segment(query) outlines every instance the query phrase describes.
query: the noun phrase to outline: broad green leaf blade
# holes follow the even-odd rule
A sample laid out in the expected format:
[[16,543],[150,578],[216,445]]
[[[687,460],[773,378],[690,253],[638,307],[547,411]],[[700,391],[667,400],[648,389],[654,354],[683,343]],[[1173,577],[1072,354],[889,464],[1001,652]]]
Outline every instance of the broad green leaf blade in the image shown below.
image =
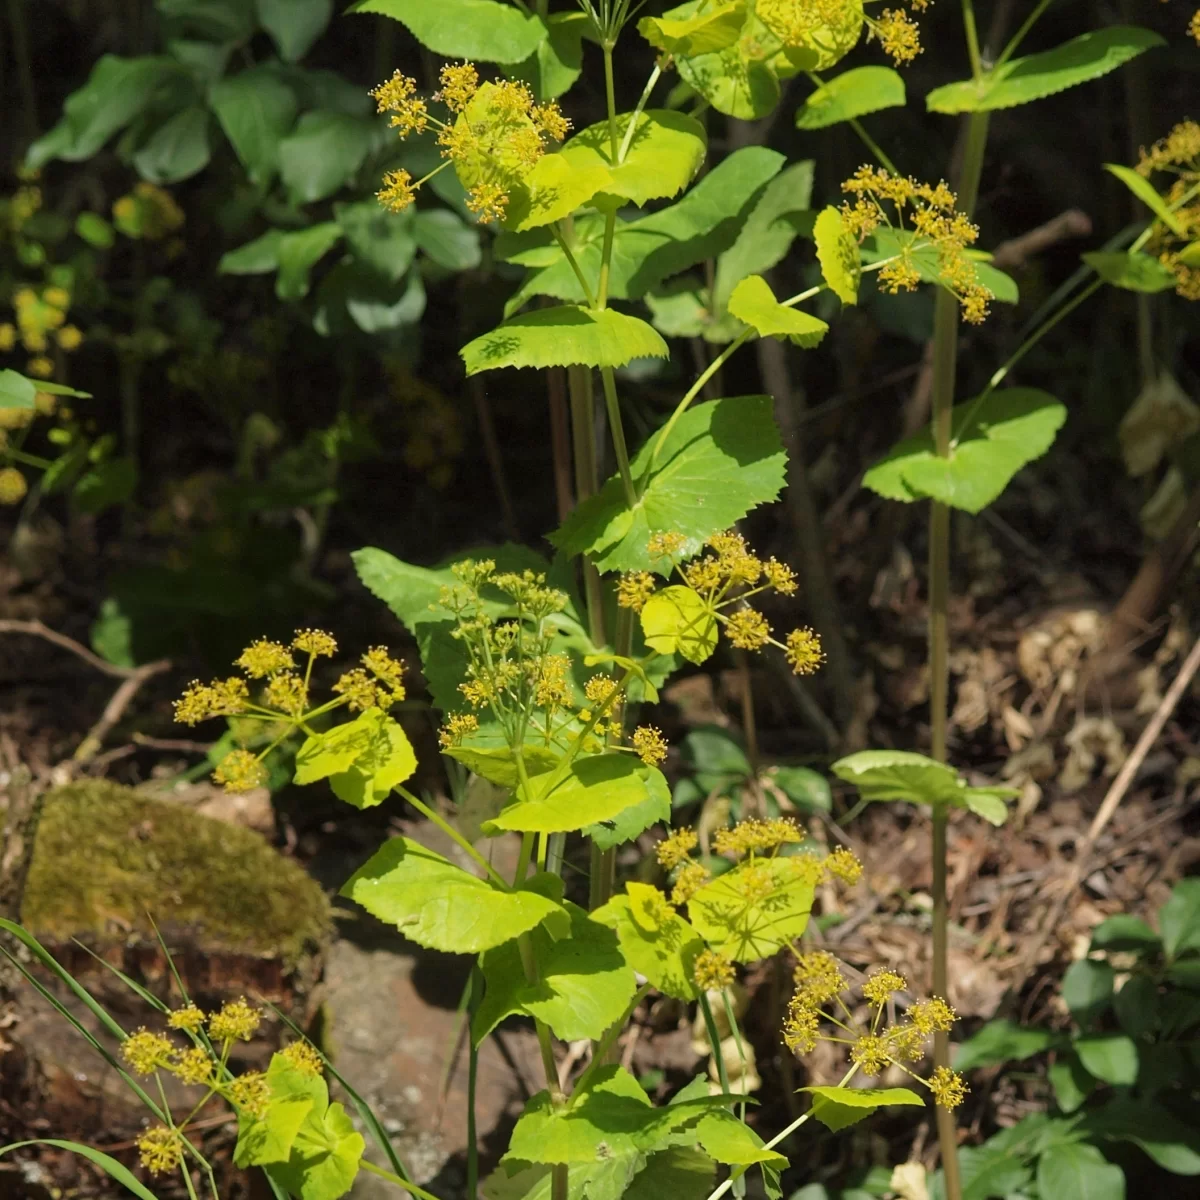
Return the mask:
[[418,248],[440,266],[455,272],[473,269],[481,264],[482,254],[478,229],[466,223],[450,210],[440,208],[428,210],[416,210],[412,222],[412,235]]
[[878,111],[906,105],[906,91],[903,79],[894,69],[874,65],[852,69],[826,82],[808,97],[796,113],[795,123],[798,128],[808,130],[820,129]]
[[[271,229],[254,240],[224,254],[218,263],[218,272],[224,274],[262,274],[278,269],[280,244],[286,235],[284,230]],[[380,211],[379,206],[372,201],[372,205]]]
[[[603,190],[610,195],[626,199],[641,207],[651,200],[669,198],[683,190],[696,174],[704,160],[707,145],[704,127],[692,117],[670,110],[645,110],[637,115],[634,134],[625,157],[613,163],[608,122],[604,121],[583,130],[564,145],[558,155],[573,169],[604,169],[610,177]],[[617,116],[618,147],[622,144],[631,118],[629,113]]]
[[[446,210],[436,209],[417,212],[411,208],[399,214],[387,211],[372,198],[357,203],[334,205],[335,216],[357,258],[386,280],[397,283],[411,266],[417,250],[415,231],[417,216],[431,217]],[[229,269],[224,265],[230,255],[222,259],[222,270]],[[457,216],[446,212],[459,224]],[[476,233],[476,251],[478,255],[478,237]],[[239,254],[248,247],[230,253]]]
[[506,891],[491,882],[476,877],[408,838],[398,837],[388,840],[342,888],[340,894],[357,902],[382,921],[395,925],[406,937],[429,948],[458,953],[476,953],[501,945],[551,918],[566,926],[564,911],[559,903],[533,890]]
[[1072,1046],[1085,1069],[1097,1078],[1116,1086],[1131,1086],[1138,1080],[1139,1058],[1137,1046],[1131,1038],[1121,1034],[1100,1034],[1076,1038]]
[[259,24],[269,33],[283,59],[288,62],[296,62],[304,56],[328,26],[334,9],[333,0],[255,0]]
[[867,750],[845,757],[833,763],[831,769],[837,777],[856,786],[865,801],[889,801],[893,800],[930,803],[950,803],[959,789],[959,777],[954,769],[918,753],[898,750]]
[[1097,1082],[1083,1067],[1076,1055],[1069,1052],[1060,1056],[1047,1066],[1047,1077],[1054,1093],[1055,1101],[1062,1112],[1066,1114],[1072,1114],[1080,1108],[1095,1088]]
[[328,198],[352,181],[370,149],[374,134],[374,124],[372,120],[337,111],[304,112],[291,133],[280,141],[278,148],[280,175],[292,201],[300,206]]
[[935,89],[925,98],[928,111],[947,114],[988,111],[1029,103],[1101,77],[1148,50],[1166,44],[1163,38],[1147,29],[1117,25],[1079,36],[1049,51],[1013,60],[979,80],[962,81]]
[[651,826],[659,822],[670,822],[671,800],[669,792],[665,789],[649,789],[645,799],[622,810],[612,818],[582,827],[581,833],[588,838],[601,850],[607,850],[623,843],[631,841]]
[[999,496],[1018,470],[1047,451],[1066,418],[1066,408],[1043,390],[1029,388],[1014,388],[992,393],[981,402],[974,400],[955,407],[953,414],[954,429],[951,455],[943,459],[936,454],[930,429],[900,444],[864,475],[864,485],[883,497],[907,502],[932,498],[971,513],[979,512]]
[[270,1178],[300,1200],[336,1200],[349,1191],[357,1175],[365,1144],[363,1137],[355,1129],[341,1103],[328,1104],[325,1081],[317,1077],[313,1082],[318,1085],[316,1101],[304,1117],[286,1162],[267,1164],[264,1169]]
[[964,791],[963,798],[966,808],[998,828],[1007,821],[1008,813],[1007,798],[1012,798],[1019,794],[1018,790],[1007,788],[988,789],[967,787]]
[[729,298],[728,309],[733,316],[749,325],[760,335],[785,338],[806,349],[811,349],[818,345],[830,328],[825,322],[801,310],[786,307],[778,302],[766,280],[759,275],[751,275],[737,284]]
[[1114,1099],[1088,1113],[1082,1125],[1090,1140],[1101,1139],[1129,1142],[1139,1147],[1158,1165],[1177,1175],[1192,1176],[1200,1175],[1200,1134],[1192,1123],[1185,1122],[1161,1104],[1150,1102],[1141,1097],[1137,1099]]
[[596,310],[578,306],[560,306],[517,316],[471,342],[460,351],[468,375],[503,367],[541,367],[578,364],[590,366],[619,367],[639,357],[668,357],[668,348],[660,335],[647,323],[611,309]]
[[1200,268],[1200,241],[1194,241],[1179,252],[1177,256],[1179,262],[1186,266],[1193,268]]
[[924,1106],[924,1100],[908,1088],[857,1088],[838,1086],[811,1086],[798,1089],[813,1095],[813,1116],[833,1132],[837,1131],[859,1122],[881,1107],[892,1106]]
[[[718,1162],[732,1166],[748,1166],[760,1163],[765,1167],[782,1168],[787,1167],[787,1159],[775,1151],[766,1148],[761,1137],[733,1114],[722,1110],[706,1113],[694,1128],[695,1138],[709,1155]],[[689,1128],[678,1139],[688,1137],[693,1131]]]
[[35,408],[37,391],[42,387],[41,381],[37,383],[12,369],[0,370],[0,409],[31,410]]
[[1105,282],[1122,289],[1151,294],[1173,289],[1177,282],[1175,274],[1157,259],[1142,252],[1089,252],[1081,255],[1082,260],[1095,271]]
[[1093,1146],[1079,1143],[1050,1145],[1038,1160],[1037,1173],[1038,1195],[1056,1200],[1125,1200],[1125,1175],[1120,1167],[1106,1161],[1100,1151]]
[[272,71],[265,67],[256,67],[220,80],[209,91],[209,103],[252,182],[267,183],[276,175],[279,165],[280,145],[295,120],[298,105],[294,92]]
[[235,1166],[243,1167],[287,1162],[300,1129],[314,1107],[322,1113],[328,1106],[328,1090],[323,1079],[300,1070],[277,1053],[272,1058],[265,1075],[270,1089],[270,1103],[265,1112],[257,1119],[245,1113],[239,1114],[239,1133],[234,1155]]
[[788,946],[802,935],[807,926],[815,889],[799,855],[767,860],[762,865],[771,875],[774,887],[766,898],[748,898],[742,891],[743,871],[735,870],[722,874],[695,893],[687,904],[689,920],[711,948],[736,962],[754,963]]
[[838,209],[831,206],[822,210],[814,224],[814,236],[818,260],[825,283],[845,305],[857,304],[858,290],[861,275],[861,257],[857,241],[846,228]]
[[1112,966],[1107,963],[1082,958],[1071,964],[1064,975],[1062,986],[1063,999],[1075,1020],[1082,1026],[1089,1025],[1105,1013],[1111,1004],[1114,990],[1115,972]]
[[716,1161],[707,1154],[686,1146],[677,1146],[650,1156],[645,1165],[621,1195],[623,1200],[705,1200],[712,1188],[716,1166]]
[[592,913],[592,918],[616,931],[623,953],[630,966],[649,980],[659,991],[682,1000],[695,999],[697,992],[693,979],[693,966],[696,956],[705,949],[704,942],[694,928],[677,912],[665,910],[653,901],[662,895],[652,886],[631,881],[626,884],[626,895],[618,895]]
[[568,902],[565,906],[571,918],[570,936],[555,941],[542,929],[535,929],[529,939],[539,978],[532,984],[526,977],[519,948],[513,942],[484,953],[481,963],[487,989],[472,1025],[473,1038],[478,1045],[499,1022],[510,1015],[523,1014],[545,1022],[561,1040],[599,1039],[606,1029],[621,1018],[637,987],[633,970],[626,962],[614,931],[593,919],[582,909]]
[[958,1047],[953,1060],[955,1070],[962,1071],[1024,1060],[1060,1045],[1063,1040],[1063,1036],[1046,1029],[1020,1026],[1006,1019],[998,1019],[989,1022]]
[[635,480],[645,480],[636,509],[627,510],[620,478],[610,479],[597,495],[580,504],[550,540],[567,555],[592,554],[600,571],[655,570],[666,574],[662,561],[649,557],[648,542],[654,532],[679,532],[687,539],[681,554],[695,554],[709,536],[733,525],[755,506],[775,499],[783,485],[786,459],[773,418],[773,402],[768,396],[730,398],[693,406],[679,419],[662,449],[653,471],[650,466],[657,434],[636,454],[631,467]]
[[1161,945],[1160,938],[1143,919],[1127,913],[1119,913],[1104,920],[1092,930],[1091,949],[1113,952],[1133,952],[1144,955],[1156,954]]
[[745,25],[747,12],[745,0],[732,0],[683,19],[645,17],[638,22],[638,31],[653,46],[665,53],[678,57],[693,57],[723,50],[737,42]]
[[[40,379],[35,381],[36,390],[58,396],[68,396],[87,399],[92,398],[92,394],[72,388],[66,385]],[[1,377],[4,372],[0,372]],[[1,402],[0,407],[4,407]]]
[[280,299],[291,301],[302,299],[308,293],[310,286],[310,271],[317,262],[343,238],[343,231],[336,221],[320,222],[303,230],[284,234],[277,244],[278,270],[276,293]]
[[49,1139],[35,1139],[8,1144],[0,1148],[0,1157],[12,1151],[31,1146],[47,1146],[81,1155],[93,1163],[112,1179],[141,1200],[156,1200],[155,1196],[121,1163],[105,1153],[86,1145],[67,1140]]
[[[968,251],[966,256],[972,262],[977,282],[988,288],[998,302],[1016,304],[1019,299],[1019,289],[1011,277],[990,264],[982,252]],[[913,231],[880,227],[868,240],[862,250],[863,256],[867,261],[874,263],[893,257],[912,245],[917,238]],[[925,243],[910,251],[909,257],[922,282],[953,288],[953,282],[944,277],[937,247],[930,243]]]
[[1104,164],[1104,168],[1122,182],[1130,191],[1135,196],[1153,212],[1156,218],[1178,236],[1187,237],[1187,228],[1177,215],[1169,208],[1164,199],[1149,181],[1136,171],[1124,165],[1112,164]]
[[1178,882],[1174,887],[1171,895],[1159,912],[1159,921],[1164,948],[1169,959],[1174,959],[1185,951],[1200,949],[1200,878],[1188,878]]
[[297,753],[294,782],[301,785],[328,778],[336,796],[357,808],[373,807],[384,801],[395,787],[414,774],[417,765],[414,751],[402,727],[379,709],[373,708],[323,734],[308,737]]
[[527,59],[539,46],[546,36],[546,30],[540,21],[509,4],[490,0],[361,0],[347,11],[358,13],[376,13],[390,17],[405,25],[415,38],[430,50],[443,57],[509,64]]
[[157,184],[176,183],[195,175],[207,165],[211,158],[210,129],[210,116],[206,105],[192,105],[176,114],[160,126],[141,146],[133,156],[133,164],[142,178]]
[[[464,765],[468,770],[506,789],[515,790],[519,784],[520,773],[514,752],[507,745],[499,746],[477,745],[465,742],[457,746],[443,749],[442,753]],[[527,776],[534,776],[550,771],[561,758],[560,753],[528,743],[523,749],[522,755]]]
[[482,827],[490,835],[501,830],[544,833],[576,831],[588,825],[612,819],[627,808],[651,798],[669,801],[669,790],[660,772],[627,754],[611,753],[578,758],[561,782],[551,786],[556,771],[531,778],[527,796],[518,791],[519,799]]
[[523,80],[529,84],[537,100],[543,103],[557,98],[569,89],[579,77],[582,67],[582,39],[590,29],[590,21],[584,12],[568,12],[551,13],[546,17],[547,35],[532,55],[522,63],[508,68],[506,74],[511,78]]
[[570,158],[562,151],[543,155],[521,181],[513,186],[503,221],[506,230],[525,231],[545,226],[566,217],[612,185],[613,176],[606,165],[599,161],[582,161],[578,156]]
[[701,664],[711,656],[717,646],[718,630],[716,617],[710,605],[692,588],[682,585],[673,585],[657,592],[647,600],[640,614],[640,622],[647,646],[660,654],[669,655],[677,652],[690,663]]

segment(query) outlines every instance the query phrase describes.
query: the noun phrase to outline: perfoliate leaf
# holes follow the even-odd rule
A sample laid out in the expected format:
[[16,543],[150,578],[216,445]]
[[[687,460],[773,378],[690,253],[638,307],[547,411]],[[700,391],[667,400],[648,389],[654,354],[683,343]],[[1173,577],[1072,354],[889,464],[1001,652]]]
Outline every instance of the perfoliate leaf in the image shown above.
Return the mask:
[[747,899],[742,890],[743,871],[736,870],[720,875],[694,894],[687,904],[690,921],[713,950],[737,962],[752,963],[768,957],[800,937],[807,926],[815,890],[802,868],[802,862],[798,855],[768,860],[760,865],[773,877],[774,889],[765,899]]
[[1180,237],[1187,236],[1187,228],[1178,215],[1171,211],[1164,199],[1147,179],[1134,170],[1124,165],[1112,164],[1104,164],[1104,169],[1116,177],[1140,200],[1154,213],[1155,217]]
[[717,619],[711,606],[693,589],[684,585],[672,585],[657,592],[647,600],[639,617],[647,646],[661,654],[678,653],[689,662],[700,664],[707,660],[716,648],[718,633]]
[[396,836],[388,841],[345,884],[339,894],[356,901],[380,920],[394,925],[407,937],[425,947],[456,953],[476,953],[498,946],[550,919],[557,934],[565,935],[569,922],[560,903],[531,889],[532,880],[517,891],[508,891],[487,880],[477,878],[411,839]]
[[827,81],[809,96],[797,111],[795,121],[798,128],[809,130],[819,129],[888,108],[904,106],[906,102],[906,91],[903,79],[894,69],[873,65],[853,69]]
[[595,823],[613,819],[625,809],[651,798],[669,801],[669,790],[661,773],[655,768],[646,766],[631,755],[614,752],[578,758],[564,777],[555,783],[556,770],[529,779],[528,792],[517,790],[518,799],[482,828],[489,834],[502,830],[544,833],[574,831]]
[[336,795],[359,808],[371,807],[382,802],[395,786],[411,776],[416,768],[416,757],[402,726],[377,708],[372,708],[324,733],[308,737],[297,753],[294,783],[302,786],[328,777]]
[[546,37],[545,26],[536,18],[509,4],[489,0],[361,0],[348,11],[381,14],[399,21],[428,49],[443,57],[502,63],[518,63],[529,57]]
[[645,883],[627,882],[625,895],[616,896],[592,913],[592,919],[612,928],[618,937],[623,954],[631,967],[649,980],[660,992],[684,1000],[694,999],[697,993],[692,974],[695,957],[705,948],[703,940],[692,926],[676,912],[660,913],[649,897],[662,895]]
[[[640,207],[650,200],[672,197],[683,190],[692,179],[703,162],[707,145],[704,127],[692,117],[670,110],[645,110],[638,115],[634,135],[624,158],[614,163],[611,151],[609,124],[604,121],[584,129],[565,144],[558,155],[574,169],[593,170],[600,167],[611,176],[604,189],[607,194],[629,200]],[[617,116],[618,149],[623,142],[631,114]]]
[[651,470],[651,460],[659,436],[656,432],[634,458],[631,470],[640,487],[640,497],[634,509],[627,508],[620,478],[609,479],[599,493],[578,506],[550,540],[567,555],[592,554],[600,571],[670,570],[649,555],[648,543],[653,533],[678,532],[687,539],[681,554],[695,554],[709,536],[731,526],[755,506],[774,499],[783,485],[786,459],[772,413],[773,402],[769,396],[731,398],[694,405],[677,421]]
[[564,151],[543,155],[518,185],[513,186],[503,221],[505,229],[524,231],[548,225],[569,215],[601,192],[612,189],[613,176],[605,163],[593,161],[587,162],[569,159]]
[[[989,289],[998,302],[1016,304],[1019,299],[1019,290],[1013,278],[991,265],[982,254],[968,250],[967,257],[972,259],[977,281]],[[912,244],[916,237],[913,231],[880,227],[869,239],[863,250],[863,257],[872,262],[893,257]],[[910,253],[909,258],[923,282],[944,286],[950,284],[943,276],[937,247],[928,242]]]
[[614,816],[605,820],[584,826],[580,832],[587,837],[601,850],[606,850],[634,839],[651,826],[659,822],[666,822],[670,820],[671,804],[669,791],[655,787],[647,790],[647,795],[643,800],[622,810]]
[[1014,388],[991,393],[981,403],[975,399],[955,407],[952,414],[953,428],[951,453],[944,459],[936,454],[931,429],[897,445],[865,474],[863,484],[883,497],[908,502],[930,498],[971,513],[979,512],[998,497],[1019,469],[1048,451],[1066,417],[1066,407],[1042,390],[1030,388]]
[[731,314],[752,327],[762,336],[784,337],[806,349],[814,348],[823,338],[829,327],[825,322],[801,310],[787,307],[778,302],[766,280],[759,275],[751,275],[737,284],[729,298],[728,309]]
[[924,1101],[917,1094],[906,1088],[857,1088],[837,1086],[812,1086],[798,1089],[813,1095],[813,1116],[833,1132],[859,1122],[879,1108],[887,1106],[924,1106]]
[[[460,762],[472,772],[511,791],[517,787],[520,775],[514,752],[507,744],[501,746],[481,745],[465,742],[460,745],[444,749],[441,753]],[[532,744],[524,746],[523,756],[527,774],[531,776],[547,772],[557,764],[561,756],[554,751]]]
[[1157,259],[1143,253],[1126,251],[1122,252],[1089,252],[1081,255],[1082,260],[1095,271],[1106,282],[1122,289],[1151,294],[1172,289],[1176,286],[1177,281],[1174,273]]
[[358,1173],[365,1142],[354,1126],[341,1103],[332,1103],[322,1109],[317,1105],[310,1109],[298,1132],[287,1162],[266,1165],[263,1169],[274,1181],[300,1200],[336,1200],[349,1191]]
[[857,241],[846,229],[839,210],[831,206],[823,209],[816,219],[813,230],[818,260],[825,283],[845,305],[857,304],[858,289],[861,276],[861,257]]
[[[737,40],[719,49],[689,56],[677,56],[676,63],[681,79],[702,95],[717,111],[746,121],[763,116],[774,108],[780,97],[780,77],[794,75],[798,68],[785,56],[779,43],[753,13],[747,13]],[[666,13],[670,19],[684,21],[693,18],[705,5],[702,0],[693,0]],[[805,64],[808,70],[816,67],[814,61]]]
[[1012,60],[978,80],[969,80],[942,86],[929,93],[925,101],[929,111],[948,114],[987,111],[1012,107],[1040,99],[1101,77],[1149,49],[1166,44],[1164,39],[1151,31],[1137,27],[1116,25],[1079,36],[1049,51]]
[[739,41],[747,13],[745,0],[732,0],[685,19],[658,18],[646,17],[639,21],[638,30],[647,41],[659,50],[677,57],[692,57],[722,50]]
[[298,1069],[277,1053],[272,1059],[265,1076],[272,1092],[269,1107],[261,1117],[254,1118],[245,1113],[239,1114],[239,1131],[233,1161],[239,1167],[286,1162],[301,1126],[311,1110],[319,1103],[323,1109],[328,1106],[328,1092],[323,1080]]
[[571,919],[570,936],[555,941],[541,928],[529,935],[533,959],[537,969],[537,982],[527,980],[520,949],[514,942],[489,950],[481,960],[487,988],[472,1025],[473,1038],[478,1045],[501,1020],[516,1013],[542,1020],[561,1040],[599,1039],[606,1029],[621,1018],[638,985],[612,929],[594,920],[582,909],[568,902],[564,905]]
[[542,367],[574,364],[618,368],[639,357],[668,357],[668,348],[660,335],[646,322],[610,309],[598,310],[572,305],[539,310],[516,317],[471,342],[460,351],[468,375],[503,367]]

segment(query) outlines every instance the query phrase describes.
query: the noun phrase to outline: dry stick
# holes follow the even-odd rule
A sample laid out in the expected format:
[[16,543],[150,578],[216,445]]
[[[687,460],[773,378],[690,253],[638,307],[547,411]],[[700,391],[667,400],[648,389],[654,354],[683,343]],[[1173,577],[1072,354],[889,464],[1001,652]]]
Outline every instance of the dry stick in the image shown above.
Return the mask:
[[1007,270],[1018,269],[1026,265],[1027,261],[1061,241],[1071,238],[1086,237],[1092,233],[1093,225],[1090,216],[1080,209],[1072,208],[1065,211],[1043,224],[999,245],[993,253],[992,263],[996,267]]
[[1036,934],[1033,944],[1025,953],[1025,973],[1032,969],[1052,931],[1059,926],[1067,903],[1085,875],[1097,840],[1116,811],[1150,750],[1200,667],[1200,639],[1193,647],[1129,756],[1110,786],[1085,836],[1079,846],[1065,887]]

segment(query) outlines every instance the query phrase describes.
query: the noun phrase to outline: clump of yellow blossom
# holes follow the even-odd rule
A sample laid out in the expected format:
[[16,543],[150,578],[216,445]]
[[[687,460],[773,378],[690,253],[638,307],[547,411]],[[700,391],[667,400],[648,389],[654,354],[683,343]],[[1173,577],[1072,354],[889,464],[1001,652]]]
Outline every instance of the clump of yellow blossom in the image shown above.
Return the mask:
[[173,1011],[168,1015],[167,1023],[170,1028],[190,1032],[196,1032],[204,1025],[205,1016],[201,1009],[194,1004],[189,1004],[181,1008]]
[[291,643],[291,648],[300,652],[309,654],[315,657],[331,657],[337,652],[337,642],[328,632],[314,629],[304,629],[296,632]]
[[226,1089],[227,1098],[235,1107],[254,1117],[260,1117],[264,1115],[270,1103],[271,1097],[270,1087],[264,1074],[256,1071],[250,1071],[236,1078]]
[[763,853],[774,850],[787,843],[797,843],[804,840],[804,832],[792,818],[779,818],[768,820],[749,818],[732,827],[719,830],[714,837],[714,847],[718,853],[739,856],[750,853]]
[[891,970],[884,970],[875,973],[869,977],[863,985],[862,989],[864,997],[872,1004],[877,1006],[885,1004],[894,993],[904,990],[907,986],[907,982],[904,977]]
[[641,726],[635,730],[631,740],[634,751],[645,765],[654,766],[664,761],[668,754],[667,744],[660,730],[649,726]]
[[143,180],[135,185],[132,192],[121,197],[112,205],[113,222],[122,233],[133,239],[160,240],[181,228],[186,219],[183,211],[171,195],[162,188]]
[[21,502],[27,493],[28,487],[24,474],[18,469],[14,467],[8,467],[0,470],[0,505],[13,506]]
[[947,1109],[954,1109],[962,1103],[969,1089],[962,1075],[945,1066],[938,1066],[935,1070],[929,1082],[929,1086],[937,1105]]
[[639,571],[623,574],[617,585],[617,602],[619,606],[639,613],[646,601],[655,590],[655,579],[649,572]]
[[445,750],[460,745],[465,738],[478,731],[479,727],[478,718],[473,714],[451,714],[439,732],[439,742]]
[[669,870],[683,863],[697,846],[699,841],[697,833],[689,826],[674,831],[666,838],[660,841],[656,848],[656,855],[659,863]]
[[213,773],[213,779],[228,792],[233,794],[249,792],[264,785],[268,778],[267,768],[257,756],[245,749],[237,749],[226,755],[217,766]]
[[257,1030],[262,1020],[261,1011],[252,1008],[243,997],[226,1003],[220,1010],[209,1017],[208,1030],[210,1038],[215,1042],[221,1042],[237,1040],[249,1041]]
[[169,1039],[162,1035],[148,1030],[143,1027],[127,1037],[120,1048],[123,1057],[137,1075],[148,1075],[169,1063],[175,1049]]
[[210,1083],[214,1073],[214,1065],[208,1051],[202,1047],[192,1047],[177,1054],[168,1070],[185,1085],[197,1085]]
[[[1200,300],[1200,267],[1184,256],[1200,238],[1200,124],[1191,119],[1176,125],[1165,137],[1141,152],[1136,168],[1143,177],[1149,178],[1158,173],[1169,175],[1172,180],[1163,195],[1164,203],[1172,209],[1178,228],[1173,230],[1160,221],[1155,221],[1146,249],[1175,275],[1177,294],[1186,299]],[[1200,12],[1194,20],[1200,30]]]
[[295,1041],[279,1052],[280,1056],[303,1073],[315,1077],[323,1074],[324,1066],[321,1056],[313,1046],[306,1041]]
[[903,9],[886,9],[875,19],[868,18],[870,39],[877,39],[886,53],[899,65],[911,63],[921,52],[919,27]]
[[675,878],[671,894],[671,903],[677,906],[684,904],[711,880],[711,872],[701,864],[689,861],[684,865]]
[[170,1172],[179,1167],[183,1160],[184,1148],[181,1133],[162,1124],[148,1130],[135,1139],[141,1164],[152,1174],[157,1175]]
[[704,991],[719,991],[733,983],[736,977],[733,963],[725,956],[710,950],[706,950],[698,954],[693,965],[693,980]]

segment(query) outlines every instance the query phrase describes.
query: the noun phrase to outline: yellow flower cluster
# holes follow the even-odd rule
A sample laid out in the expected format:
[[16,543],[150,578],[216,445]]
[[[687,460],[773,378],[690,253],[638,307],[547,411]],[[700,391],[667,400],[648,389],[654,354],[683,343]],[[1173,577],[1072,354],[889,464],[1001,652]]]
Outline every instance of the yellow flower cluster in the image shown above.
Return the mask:
[[733,827],[719,830],[714,837],[714,847],[718,853],[738,857],[748,854],[770,852],[787,843],[798,843],[804,840],[804,832],[792,818],[762,820],[750,818],[742,821]]
[[[1160,222],[1155,223],[1147,249],[1172,271],[1176,279],[1176,293],[1185,299],[1200,300],[1200,269],[1181,260],[1180,253],[1200,239],[1200,123],[1190,120],[1177,124],[1168,135],[1140,154],[1136,170],[1147,179],[1158,172],[1174,176],[1162,198],[1173,211],[1182,231],[1178,234]],[[1194,22],[1200,31],[1200,12]]]
[[72,299],[71,293],[63,286],[51,285],[38,290],[28,286],[19,288],[14,294],[12,301],[16,323],[0,322],[0,351],[7,352],[14,350],[18,341],[30,356],[25,365],[25,373],[34,378],[48,379],[54,374],[54,363],[48,355],[52,340],[62,352],[71,353],[83,343],[83,335],[77,327],[66,322]]
[[710,950],[706,950],[698,954],[693,965],[693,981],[704,991],[719,991],[732,984],[736,977],[733,963],[725,956]]
[[23,500],[28,491],[28,485],[24,475],[20,470],[14,467],[7,467],[0,470],[0,506],[15,506]]
[[183,1138],[181,1132],[161,1124],[148,1130],[135,1139],[141,1164],[152,1174],[157,1175],[171,1172],[180,1166],[183,1160],[184,1152]]
[[[956,210],[957,197],[943,181],[933,186],[878,168],[863,166],[842,184],[842,190],[856,200],[844,203],[840,213],[848,230],[861,241],[883,226],[893,230],[900,236],[899,252],[879,272],[880,287],[889,292],[914,291],[923,276],[916,255],[931,250],[936,260],[937,281],[957,298],[964,321],[977,324],[985,320],[993,293],[979,281],[976,267],[965,251],[977,240],[978,230],[963,213]],[[897,217],[894,225],[888,212],[889,206]]]
[[[919,27],[904,9],[886,9],[876,18],[867,17],[869,31],[868,38],[879,41],[884,50],[898,66],[910,63],[922,52]],[[913,8],[924,7],[923,3],[919,5],[914,3]]]
[[143,181],[135,185],[133,191],[119,198],[113,205],[112,211],[114,224],[120,231],[131,238],[155,241],[160,240],[175,232],[185,223],[185,214],[171,195],[163,189],[151,183]]
[[[380,112],[391,113],[390,122],[402,138],[434,127],[443,157],[448,160],[438,171],[452,164],[468,193],[468,206],[484,224],[504,218],[512,193],[544,155],[550,143],[563,140],[571,125],[554,102],[538,106],[527,83],[503,79],[482,83],[473,63],[444,65],[440,74],[440,88],[432,97],[446,106],[452,118],[445,123],[430,113],[426,102],[417,95],[416,81],[398,72],[372,92]],[[401,211],[413,203],[418,189],[433,173],[415,181],[405,168],[386,173],[377,198],[391,211]]]
[[324,1070],[324,1061],[316,1049],[308,1041],[297,1041],[291,1043],[279,1053],[281,1057],[304,1074],[315,1077],[322,1075]]
[[[907,986],[904,977],[889,969],[872,974],[863,985],[862,992],[873,1013],[868,1027],[856,1026],[854,1016],[842,995],[850,989],[835,959],[824,950],[798,954],[794,977],[795,987],[783,1028],[783,1040],[794,1053],[810,1053],[821,1039],[847,1046],[851,1061],[867,1076],[878,1076],[894,1065],[928,1088],[938,1105],[954,1109],[964,1098],[968,1088],[961,1075],[939,1066],[928,1081],[922,1079],[906,1064],[917,1063],[924,1057],[928,1038],[935,1032],[949,1032],[955,1018],[954,1010],[942,999],[934,997],[914,1003],[903,1018],[887,1026],[883,1022],[888,1000]],[[830,1022],[845,1037],[821,1033],[822,1022]],[[827,1009],[836,1001],[838,1014],[835,1018]]]
[[659,729],[648,726],[641,726],[634,730],[631,740],[633,750],[645,765],[655,766],[666,760],[668,753],[667,743]]

